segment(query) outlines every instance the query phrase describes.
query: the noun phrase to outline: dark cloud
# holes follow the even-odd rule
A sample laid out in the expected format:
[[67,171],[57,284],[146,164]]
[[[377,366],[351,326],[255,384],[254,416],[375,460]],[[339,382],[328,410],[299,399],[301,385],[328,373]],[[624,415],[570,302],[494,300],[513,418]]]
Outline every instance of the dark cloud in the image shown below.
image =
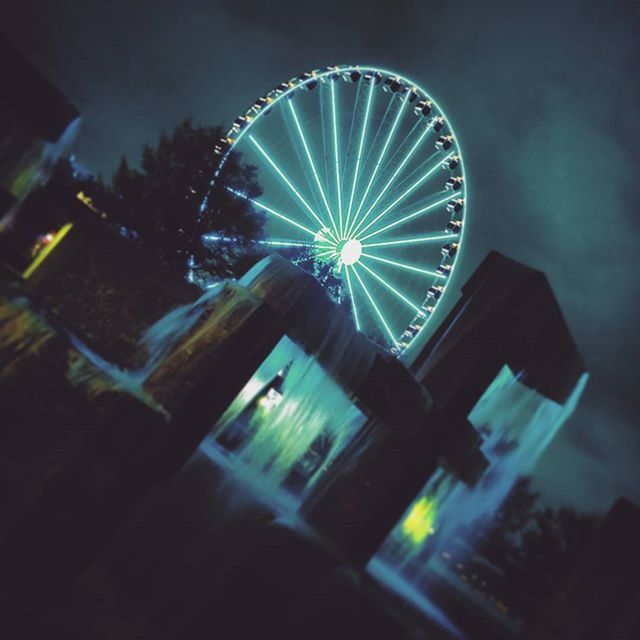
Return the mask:
[[428,88],[447,110],[461,138],[471,184],[471,204],[467,248],[456,284],[461,284],[491,247],[547,272],[593,376],[581,407],[538,465],[538,483],[552,501],[570,501],[585,507],[604,508],[620,492],[640,500],[640,485],[634,472],[640,456],[637,391],[640,387],[640,344],[637,327],[640,308],[638,182],[635,174],[640,152],[640,85],[637,68],[640,52],[640,11],[638,3],[573,1],[422,2],[418,1],[286,3],[146,0],[121,2],[25,0],[5,3],[0,11],[1,27],[78,106],[86,119],[76,149],[81,162],[108,175],[123,152],[135,160],[141,145],[188,114],[205,123],[228,122],[271,86],[303,70],[332,63],[370,63],[396,69]]

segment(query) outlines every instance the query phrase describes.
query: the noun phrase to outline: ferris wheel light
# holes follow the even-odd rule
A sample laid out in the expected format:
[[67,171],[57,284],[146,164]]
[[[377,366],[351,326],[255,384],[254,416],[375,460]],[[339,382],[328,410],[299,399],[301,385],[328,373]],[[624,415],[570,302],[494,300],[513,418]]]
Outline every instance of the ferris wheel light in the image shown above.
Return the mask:
[[340,258],[343,263],[348,266],[352,265],[358,262],[362,254],[362,244],[356,239],[350,239],[343,244],[340,253]]
[[426,276],[437,277],[440,275],[435,271],[425,269],[408,264],[399,262],[371,254],[365,253],[363,251],[362,256],[397,268],[422,274]]
[[[310,269],[310,261],[323,266],[323,272],[339,282],[338,290],[328,292],[339,302],[348,298],[355,326],[398,356],[414,341],[445,291],[443,286],[453,271],[463,234],[467,190],[458,140],[440,106],[420,86],[396,73],[367,66],[333,65],[298,75],[270,90],[233,122],[226,136],[213,149],[220,158],[210,185],[214,187],[232,150],[244,155],[258,172],[263,193],[258,200],[227,187],[231,193],[250,202],[264,216],[266,236],[256,242],[279,252],[303,268]],[[212,243],[234,241],[211,229],[202,241]],[[266,118],[267,113],[279,111],[282,118]],[[204,198],[200,211],[205,211],[211,191]],[[327,287],[329,282],[323,275],[319,283]],[[433,142],[424,144],[433,130]]]
[[345,271],[350,298],[356,327],[359,331],[361,328],[359,317],[358,310],[353,292],[352,284],[348,267],[346,267]]
[[419,146],[425,137],[429,133],[431,126],[426,126],[417,140],[392,175],[380,192],[365,214],[360,218],[360,222],[351,230],[354,234],[364,222],[387,191],[412,157]]

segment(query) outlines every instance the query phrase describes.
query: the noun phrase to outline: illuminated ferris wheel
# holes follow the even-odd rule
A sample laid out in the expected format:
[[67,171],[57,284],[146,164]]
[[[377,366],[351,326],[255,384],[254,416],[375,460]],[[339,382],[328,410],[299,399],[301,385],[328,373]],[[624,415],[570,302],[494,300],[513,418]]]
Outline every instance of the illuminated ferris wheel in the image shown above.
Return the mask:
[[332,294],[349,305],[357,328],[398,355],[407,348],[420,332],[443,296],[461,247],[466,194],[461,152],[450,123],[437,103],[419,86],[398,74],[366,66],[334,66],[305,73],[283,83],[256,101],[246,113],[235,120],[230,131],[214,150],[221,157],[214,183],[231,151],[241,152],[244,162],[255,166],[263,193],[257,200],[235,190],[234,196],[250,200],[253,206],[265,214],[267,237],[261,242],[310,270],[330,269],[333,280]]

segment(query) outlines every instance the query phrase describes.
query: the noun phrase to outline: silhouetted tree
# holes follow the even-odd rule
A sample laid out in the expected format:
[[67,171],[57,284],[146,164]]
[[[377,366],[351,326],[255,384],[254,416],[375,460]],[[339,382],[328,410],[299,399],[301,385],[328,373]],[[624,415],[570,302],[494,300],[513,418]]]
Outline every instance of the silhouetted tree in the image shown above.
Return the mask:
[[[187,118],[170,134],[162,133],[156,146],[146,145],[143,150],[139,169],[130,167],[127,159],[123,157],[109,185],[100,180],[87,188],[99,207],[107,211],[110,221],[125,229],[169,264],[186,273],[191,265],[202,276],[226,277],[240,275],[257,257],[259,246],[254,242],[263,237],[264,217],[245,199],[234,196],[229,189],[238,191],[253,199],[261,194],[254,167],[243,163],[238,155],[231,153],[215,186],[210,191],[210,182],[218,161],[212,152],[215,144],[222,134],[221,128],[196,126]],[[218,242],[202,242],[203,234],[211,234],[226,239]]]
[[556,588],[564,581],[599,520],[595,514],[581,513],[569,507],[554,509],[549,507],[540,509],[537,504],[539,495],[531,488],[531,477],[520,477],[492,523],[487,527],[474,525],[470,529],[479,532],[473,544],[481,554],[503,569],[507,582],[514,593],[518,591],[529,616],[535,615],[551,596]]

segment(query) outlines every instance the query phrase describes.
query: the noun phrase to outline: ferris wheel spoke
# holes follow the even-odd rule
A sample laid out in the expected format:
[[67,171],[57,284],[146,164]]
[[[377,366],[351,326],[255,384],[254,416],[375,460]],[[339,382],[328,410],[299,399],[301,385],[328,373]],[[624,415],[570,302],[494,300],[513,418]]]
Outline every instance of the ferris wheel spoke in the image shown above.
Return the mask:
[[359,223],[351,230],[351,234],[355,233],[368,217],[378,203],[390,187],[409,161],[432,127],[432,121],[422,132],[412,147],[400,164],[393,173],[391,177],[376,197],[374,201],[368,209],[366,213],[362,216]]
[[317,232],[312,230],[304,225],[279,212],[263,203],[255,199],[251,198],[240,192],[229,187],[226,189],[231,193],[250,202],[251,204],[260,209],[267,212],[273,216],[284,221],[297,228],[315,237],[317,236]]
[[368,248],[388,246],[404,246],[414,244],[421,244],[445,240],[451,240],[455,238],[456,234],[439,234],[437,235],[431,235],[387,241],[366,244],[362,244],[362,248]]
[[342,183],[345,184],[347,177],[347,172],[348,160],[350,156],[353,136],[353,132],[355,125],[360,99],[362,83],[358,83],[354,104],[351,116],[351,120],[349,130],[349,134],[347,140],[347,144],[344,156],[344,160],[342,168]]
[[[442,165],[439,161],[429,170],[410,186],[378,215],[361,230],[361,234],[369,228],[384,216],[403,200],[407,197],[428,180],[435,171]],[[454,155],[452,151],[445,158],[445,162],[451,158]],[[357,228],[353,230],[354,235],[357,231]]]
[[[387,197],[392,198],[409,184],[414,180],[416,176],[420,174],[433,165],[434,159],[440,157],[441,152],[437,149],[425,160],[418,166],[400,180],[399,179],[388,192]],[[444,162],[441,159],[440,162]]]
[[420,310],[420,307],[407,298],[407,297],[394,287],[391,285],[378,274],[374,271],[368,267],[361,261],[359,261],[359,265],[364,269],[381,284],[395,296],[402,300],[404,303],[417,312]]
[[315,163],[312,156],[296,111],[292,99],[288,103],[298,133],[301,140],[302,144],[319,192],[328,214],[331,225],[337,236],[339,236],[339,233],[323,188],[321,183]]
[[318,252],[315,255],[316,258],[332,258],[340,255],[339,254],[335,249],[336,248],[332,248],[324,251]]
[[259,244],[267,246],[288,247],[301,247],[317,249],[328,249],[333,247],[330,245],[321,245],[311,242],[302,242],[294,240],[282,239],[267,239],[255,241]]
[[[249,134],[248,138],[266,160],[273,169],[285,183],[289,187],[291,194],[295,196],[302,204],[307,211],[308,211],[323,229],[326,225],[305,199],[297,188],[293,185],[291,181],[284,173],[253,135]],[[328,231],[334,238],[337,242],[337,239],[329,228]]]
[[338,204],[339,222],[339,237],[342,237],[343,231],[343,217],[342,198],[340,174],[340,160],[339,153],[338,130],[336,104],[335,87],[335,81],[331,80],[330,83],[331,103],[332,125],[336,182],[336,187]]
[[374,135],[370,146],[364,158],[363,169],[367,166],[374,153],[378,141],[388,120],[389,113],[390,113],[395,102],[396,94],[392,94],[391,98],[386,107],[384,113],[377,126],[375,135]]
[[395,161],[398,156],[402,156],[404,147],[414,138],[415,131],[425,124],[418,119],[403,138],[399,145],[395,145],[395,150],[387,161],[383,165],[379,174],[376,180],[372,186],[376,187],[384,175],[391,170],[391,168],[395,166]]
[[[330,272],[342,282],[338,292],[326,277],[321,283],[336,300],[348,306],[355,326],[397,356],[407,348],[442,296],[429,286],[446,283],[455,266],[455,256],[460,254],[467,208],[465,202],[466,186],[461,151],[445,113],[421,87],[391,71],[368,66],[336,65],[303,73],[275,87],[237,118],[213,151],[221,159],[210,186],[215,186],[232,151],[245,154],[263,184],[264,195],[255,195],[247,189],[227,190],[250,202],[264,233],[250,244],[262,254],[276,252],[317,276]],[[215,251],[231,249],[242,239],[208,228],[201,241]],[[206,197],[200,209],[206,211]]]
[[399,123],[405,107],[408,101],[408,93],[400,107],[396,115],[391,128],[388,134],[364,192],[362,196],[358,207],[352,221],[351,226],[355,224],[361,211],[387,151]]
[[446,192],[448,196],[428,205],[389,224],[379,229],[373,231],[367,235],[359,238],[361,242],[376,236],[388,230],[425,214],[450,201],[452,196],[450,192]]
[[349,293],[350,295],[352,309],[357,330],[361,330],[358,313],[352,285],[350,276],[349,271],[349,266],[345,264],[345,271]]
[[409,264],[399,262],[378,256],[363,252],[362,256],[397,268],[432,277],[438,277],[445,278],[442,274]]
[[397,342],[393,333],[379,308],[359,274],[354,264],[353,267],[353,272],[359,283],[369,302],[389,336],[393,345],[396,346]]
[[371,105],[376,84],[373,79],[371,79],[369,93],[368,93],[364,119],[361,128],[359,143],[356,159],[356,163],[353,176],[353,180],[349,202],[347,209],[346,220],[345,226],[349,229],[349,219],[352,211],[353,201],[357,187],[364,143],[369,125]]

